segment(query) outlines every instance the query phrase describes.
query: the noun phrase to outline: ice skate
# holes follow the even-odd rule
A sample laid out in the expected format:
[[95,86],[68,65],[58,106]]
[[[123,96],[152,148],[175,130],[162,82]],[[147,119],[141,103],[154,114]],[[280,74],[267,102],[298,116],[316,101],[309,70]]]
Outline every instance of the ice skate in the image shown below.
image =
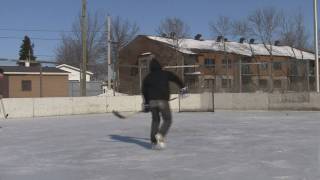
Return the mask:
[[151,143],[151,149],[154,150],[161,150],[161,148],[158,144],[154,143]]
[[160,134],[159,133],[155,135],[155,137],[157,140],[157,146],[161,149],[165,149],[166,147],[166,145],[164,141],[164,137]]

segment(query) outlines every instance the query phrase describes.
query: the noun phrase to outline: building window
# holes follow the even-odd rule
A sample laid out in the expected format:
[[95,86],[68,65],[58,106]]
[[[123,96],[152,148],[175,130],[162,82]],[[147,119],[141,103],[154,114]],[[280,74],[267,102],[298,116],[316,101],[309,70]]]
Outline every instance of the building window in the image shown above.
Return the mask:
[[190,89],[196,88],[197,86],[195,79],[187,79],[185,82],[186,86]]
[[205,79],[204,82],[204,88],[208,88],[206,89],[210,88],[210,89],[214,87],[215,81],[215,79]]
[[228,84],[231,85],[231,79],[222,79],[222,88],[228,88]]
[[241,69],[242,73],[242,74],[246,75],[251,74],[250,67],[250,65],[248,64],[243,64],[241,68],[243,69]]
[[310,75],[314,75],[315,73],[315,62],[313,61],[309,61],[309,73]]
[[267,88],[268,86],[268,81],[265,79],[260,79],[259,82],[259,86],[262,88]]
[[298,68],[296,64],[291,64],[290,67],[290,75],[293,76],[298,76]]
[[131,67],[130,72],[131,77],[132,76],[136,76],[138,73],[138,68],[136,67]]
[[281,88],[281,80],[274,80],[274,88]]
[[281,63],[279,62],[274,62],[273,65],[273,69],[276,70],[281,70]]
[[263,71],[267,70],[268,64],[266,63],[263,63],[259,64],[259,66],[260,70],[264,70]]
[[231,68],[231,60],[229,59],[225,60],[227,59],[224,59],[222,60],[223,68],[226,68],[228,64],[228,68]]
[[207,58],[207,60],[206,58],[204,64],[207,66],[211,66],[215,65],[215,63],[214,59]]
[[32,89],[32,85],[31,80],[22,80],[21,83],[22,91],[31,91]]

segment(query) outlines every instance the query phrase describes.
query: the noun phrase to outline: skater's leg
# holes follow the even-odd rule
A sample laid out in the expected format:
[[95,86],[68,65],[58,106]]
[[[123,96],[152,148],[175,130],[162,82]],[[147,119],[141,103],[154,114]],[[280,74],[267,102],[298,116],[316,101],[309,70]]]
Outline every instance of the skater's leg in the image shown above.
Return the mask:
[[172,116],[169,104],[167,101],[163,101],[161,104],[160,109],[159,107],[163,120],[163,122],[160,128],[159,133],[164,137],[166,136],[171,126],[172,122]]
[[151,143],[152,143],[156,144],[157,142],[156,138],[155,137],[156,133],[157,134],[159,130],[160,121],[159,110],[158,108],[151,108],[152,117],[151,130]]

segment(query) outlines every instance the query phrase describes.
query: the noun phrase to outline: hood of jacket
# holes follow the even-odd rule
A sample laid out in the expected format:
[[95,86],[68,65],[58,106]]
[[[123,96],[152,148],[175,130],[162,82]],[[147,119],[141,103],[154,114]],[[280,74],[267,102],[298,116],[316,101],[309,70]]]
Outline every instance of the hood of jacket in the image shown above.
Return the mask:
[[151,72],[158,71],[162,69],[162,67],[159,62],[155,59],[152,59],[149,65],[150,70]]

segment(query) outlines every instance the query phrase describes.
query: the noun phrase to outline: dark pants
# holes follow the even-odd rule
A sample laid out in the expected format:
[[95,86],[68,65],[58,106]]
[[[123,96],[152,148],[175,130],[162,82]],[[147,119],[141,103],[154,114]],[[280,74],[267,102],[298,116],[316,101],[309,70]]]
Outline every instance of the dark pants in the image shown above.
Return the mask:
[[[156,139],[155,136],[157,133],[160,133],[164,138],[168,132],[170,127],[172,123],[172,117],[170,107],[168,101],[162,100],[151,100],[150,102],[150,106],[152,115],[151,134],[151,141],[152,143],[156,143]],[[163,122],[160,127],[160,114],[161,114],[163,121]]]

